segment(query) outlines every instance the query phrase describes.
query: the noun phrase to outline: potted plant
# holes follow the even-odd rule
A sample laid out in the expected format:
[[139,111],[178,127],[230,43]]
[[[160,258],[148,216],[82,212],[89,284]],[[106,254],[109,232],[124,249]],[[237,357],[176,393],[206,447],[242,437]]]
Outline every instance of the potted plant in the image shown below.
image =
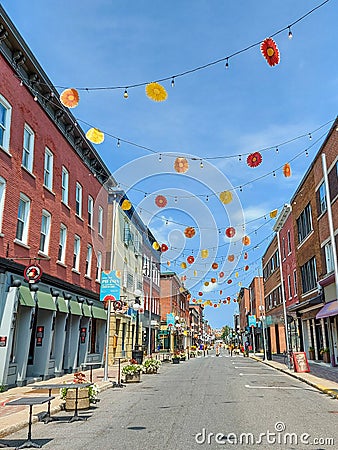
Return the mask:
[[320,354],[321,354],[323,358],[323,362],[328,363],[330,363],[330,351],[328,347],[327,347],[320,349]]
[[180,354],[176,353],[172,356],[172,363],[175,364],[179,364],[180,360]]
[[314,348],[310,346],[308,350],[309,354],[309,358],[310,360],[314,360],[315,358],[315,353]]
[[191,346],[190,349],[190,353],[189,351],[190,358],[192,358],[196,357],[196,346]]
[[[91,403],[96,403],[98,400],[99,389],[98,384],[94,383],[88,387],[78,389],[78,406],[77,406],[79,410],[84,409],[88,409]],[[61,399],[65,400],[65,408],[67,411],[74,410],[75,408],[76,389],[70,388],[60,388],[60,395]],[[86,383],[88,382],[85,377],[85,374],[81,372],[75,372],[73,382],[78,384]]]
[[130,360],[130,364],[125,365],[122,369],[122,374],[123,374],[125,378],[125,382],[129,383],[134,382],[140,382],[142,369],[143,369],[143,365],[137,364],[136,360],[131,359],[133,360]]
[[186,359],[186,353],[182,351],[180,354],[180,359],[181,361],[185,361]]
[[157,373],[158,370],[161,365],[161,361],[158,360],[150,357],[146,359],[143,364],[143,372],[147,374],[153,374]]

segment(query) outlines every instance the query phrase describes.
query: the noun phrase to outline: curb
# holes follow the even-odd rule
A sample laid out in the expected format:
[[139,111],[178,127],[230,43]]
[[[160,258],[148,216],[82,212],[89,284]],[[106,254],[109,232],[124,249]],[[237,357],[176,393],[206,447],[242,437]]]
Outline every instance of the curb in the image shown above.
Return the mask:
[[338,391],[330,389],[320,385],[315,382],[306,379],[294,373],[282,368],[278,367],[275,366],[254,356],[251,356],[251,359],[260,362],[286,374],[303,382],[332,397],[336,399],[338,399]]

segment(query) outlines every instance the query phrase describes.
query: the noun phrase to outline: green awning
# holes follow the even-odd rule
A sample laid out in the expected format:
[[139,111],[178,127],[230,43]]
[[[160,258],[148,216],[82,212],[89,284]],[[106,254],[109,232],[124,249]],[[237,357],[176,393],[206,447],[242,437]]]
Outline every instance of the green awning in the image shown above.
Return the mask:
[[86,317],[91,317],[91,315],[90,306],[85,304],[83,304],[83,315]]
[[96,306],[92,306],[92,313],[94,318],[98,319],[107,320],[107,315],[106,311],[102,308]]
[[38,306],[40,309],[44,309],[54,311],[56,311],[56,307],[53,299],[51,295],[47,293],[38,291],[37,294],[38,302]]
[[58,311],[64,313],[68,313],[68,307],[65,299],[59,297],[57,301],[57,303]]
[[24,306],[33,307],[35,306],[35,302],[34,299],[33,299],[30,291],[29,288],[22,286],[19,289],[19,301],[20,305]]
[[81,306],[78,302],[71,300],[70,301],[70,310],[71,314],[76,315],[82,316],[82,311]]

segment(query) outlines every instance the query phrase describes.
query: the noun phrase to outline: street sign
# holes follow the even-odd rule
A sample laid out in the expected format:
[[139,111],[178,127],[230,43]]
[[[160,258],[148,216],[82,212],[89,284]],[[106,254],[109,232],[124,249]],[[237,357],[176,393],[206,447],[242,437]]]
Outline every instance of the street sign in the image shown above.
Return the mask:
[[248,326],[251,327],[253,326],[254,328],[256,325],[256,316],[254,315],[249,315],[248,318]]
[[100,299],[101,302],[108,301],[120,301],[120,279],[117,275],[117,271],[113,270],[111,271],[102,271],[101,276]]
[[167,313],[167,326],[174,326],[175,324],[175,317],[173,313],[169,313],[168,315]]
[[42,269],[40,265],[36,264],[32,264],[30,265],[25,267],[24,272],[24,276],[25,280],[29,283],[34,283],[41,279],[42,273]]

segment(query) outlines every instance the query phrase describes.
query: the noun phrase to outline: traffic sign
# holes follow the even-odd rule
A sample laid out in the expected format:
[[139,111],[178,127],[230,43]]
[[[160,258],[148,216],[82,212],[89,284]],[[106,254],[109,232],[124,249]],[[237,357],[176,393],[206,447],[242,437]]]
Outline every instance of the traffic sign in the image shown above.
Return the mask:
[[34,283],[41,279],[42,273],[42,267],[37,264],[32,264],[30,265],[25,267],[24,272],[24,276],[25,280],[29,283]]

